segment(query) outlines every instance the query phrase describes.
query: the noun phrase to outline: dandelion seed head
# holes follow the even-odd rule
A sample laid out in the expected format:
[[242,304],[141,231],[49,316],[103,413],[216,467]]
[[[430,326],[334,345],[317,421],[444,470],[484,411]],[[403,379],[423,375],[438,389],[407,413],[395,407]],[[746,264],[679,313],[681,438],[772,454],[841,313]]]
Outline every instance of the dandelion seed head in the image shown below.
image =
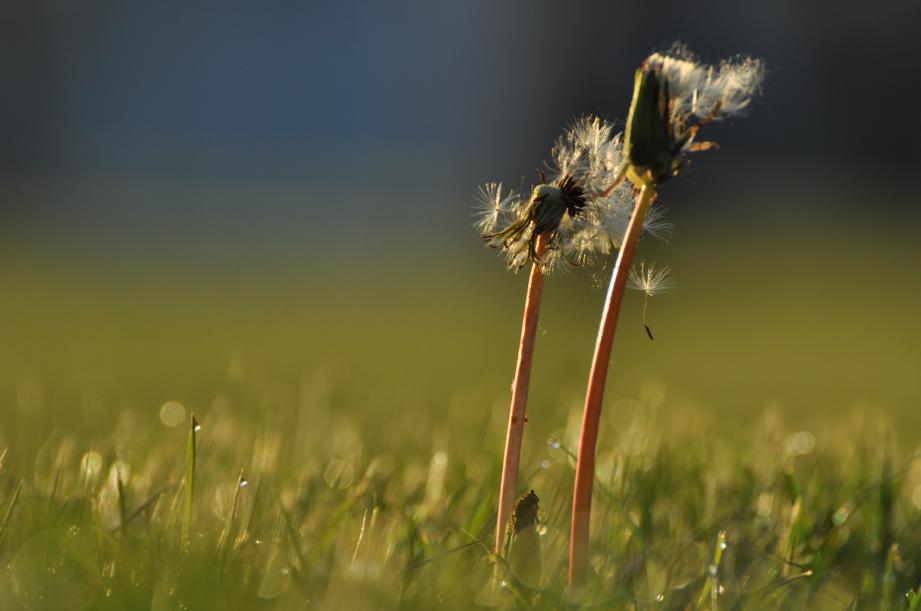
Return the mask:
[[661,183],[680,172],[686,153],[718,148],[716,143],[697,140],[698,131],[708,123],[741,114],[761,88],[764,76],[764,63],[746,56],[726,60],[717,65],[707,65],[700,62],[683,46],[676,45],[668,52],[651,54],[636,73],[634,95],[627,123],[628,178],[636,184]]
[[676,285],[671,275],[671,271],[668,266],[658,267],[653,263],[648,264],[644,261],[639,264],[639,268],[635,266],[631,269],[628,281],[629,288],[644,292],[647,296],[651,297],[668,293],[674,289]]
[[654,53],[647,60],[647,65],[658,70],[667,84],[675,118],[683,123],[692,116],[702,119],[712,115],[712,119],[721,119],[742,113],[761,89],[765,72],[764,63],[760,60],[745,56],[723,61],[716,65],[707,65],[700,62],[682,45],[676,44],[667,53]]
[[551,152],[551,161],[547,164],[549,169],[558,176],[572,175],[586,191],[601,192],[610,185],[612,175],[621,165],[623,158],[620,134],[613,135],[613,125],[595,116],[582,116],[573,121],[569,127],[556,141]]
[[[545,273],[558,270],[563,271],[592,261],[595,256],[609,254],[619,246],[633,210],[632,190],[627,183],[612,187],[624,164],[622,136],[614,133],[613,124],[597,117],[587,116],[576,119],[557,140],[551,151],[551,158],[546,164],[548,174],[546,182],[535,186],[527,199],[511,192],[503,195],[499,183],[491,183],[481,188],[478,194],[478,229],[488,245],[502,249],[509,267],[516,270],[530,261],[539,261]],[[538,257],[535,246],[537,237],[545,233],[548,237],[545,251]]]

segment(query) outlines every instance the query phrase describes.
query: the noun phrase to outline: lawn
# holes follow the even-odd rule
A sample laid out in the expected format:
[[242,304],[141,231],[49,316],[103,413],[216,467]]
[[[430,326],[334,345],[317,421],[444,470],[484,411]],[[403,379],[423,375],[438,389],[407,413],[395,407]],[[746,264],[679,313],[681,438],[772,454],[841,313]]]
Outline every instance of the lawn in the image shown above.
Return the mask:
[[[505,566],[504,586],[496,587],[490,551],[507,406],[525,274],[511,275],[470,237],[420,265],[402,254],[317,265],[313,254],[284,267],[256,262],[228,266],[7,256],[2,271],[0,383],[0,609],[328,609],[509,607],[553,609],[563,607],[575,444],[605,273],[581,271],[547,280],[522,463],[522,493],[533,488],[540,500],[536,533],[540,570],[526,578]],[[708,241],[706,228],[685,221],[669,245],[643,244],[640,257],[672,265],[680,288],[648,306],[653,342],[641,327],[642,296],[629,294],[615,348],[598,454],[590,580],[581,603],[602,608],[686,608],[913,609],[921,572],[921,462],[913,462],[918,422],[918,287],[904,282],[918,262],[913,241],[866,222],[846,224],[823,238],[800,228],[760,229],[754,240],[739,229]],[[198,419],[189,538],[183,539],[190,413]]]

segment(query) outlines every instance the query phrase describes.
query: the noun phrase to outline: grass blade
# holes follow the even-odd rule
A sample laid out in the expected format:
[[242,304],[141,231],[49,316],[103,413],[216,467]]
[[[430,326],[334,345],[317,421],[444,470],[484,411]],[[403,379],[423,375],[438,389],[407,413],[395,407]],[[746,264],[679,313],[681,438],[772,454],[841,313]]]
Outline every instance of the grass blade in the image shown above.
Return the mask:
[[13,495],[0,523],[0,542],[1,542],[8,526],[9,521],[19,499],[23,488],[24,482],[20,480],[13,494]]
[[184,549],[188,546],[193,507],[196,451],[196,435],[200,427],[193,413],[190,417],[190,424],[187,449],[185,485],[182,522],[182,534],[181,541]]
[[697,608],[703,608],[709,596],[711,610],[714,611],[718,608],[719,584],[719,573],[723,552],[726,547],[726,532],[721,530],[718,534],[711,565],[707,566],[707,578],[698,599],[697,604]]

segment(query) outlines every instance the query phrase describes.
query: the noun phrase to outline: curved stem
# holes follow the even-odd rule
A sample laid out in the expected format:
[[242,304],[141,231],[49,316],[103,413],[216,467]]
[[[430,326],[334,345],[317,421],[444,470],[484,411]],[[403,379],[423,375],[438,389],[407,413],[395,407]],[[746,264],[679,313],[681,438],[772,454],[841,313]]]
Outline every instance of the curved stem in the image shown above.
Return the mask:
[[[532,263],[526,296],[517,364],[512,387],[512,394],[500,487],[494,551],[497,556],[501,556],[503,547],[508,519],[516,496],[519,465],[532,361],[542,293],[545,278],[538,263]],[[548,234],[543,234],[538,237],[535,250],[538,258],[542,257],[548,238]]]
[[620,249],[608,290],[590,373],[585,403],[577,460],[573,504],[569,566],[569,587],[571,591],[584,583],[588,560],[589,533],[596,444],[609,360],[621,304],[626,288],[629,271],[639,237],[642,232],[644,218],[655,193],[654,185],[650,183],[643,185]]

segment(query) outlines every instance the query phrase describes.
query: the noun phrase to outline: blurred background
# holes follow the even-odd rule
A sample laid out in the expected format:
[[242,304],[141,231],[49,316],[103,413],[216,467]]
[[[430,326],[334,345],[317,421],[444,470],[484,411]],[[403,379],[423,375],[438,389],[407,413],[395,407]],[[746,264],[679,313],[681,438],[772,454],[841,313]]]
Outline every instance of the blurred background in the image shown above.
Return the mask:
[[[648,53],[680,40],[709,62],[741,53],[764,59],[769,70],[763,93],[744,118],[706,130],[722,150],[694,156],[692,166],[660,193],[676,229],[668,245],[645,242],[638,257],[672,266],[680,288],[648,306],[653,343],[642,332],[640,295],[632,295],[623,316],[611,370],[609,398],[629,400],[654,384],[687,414],[711,417],[732,431],[772,406],[801,426],[817,426],[855,410],[883,410],[907,430],[921,422],[918,211],[921,116],[912,106],[921,92],[918,2],[838,2],[833,7],[809,2],[394,2],[150,2],[7,0],[0,7],[0,435],[8,441],[15,431],[93,430],[117,413],[137,413],[155,422],[160,405],[173,398],[204,412],[222,385],[248,380],[255,405],[276,403],[309,387],[331,389],[359,423],[369,414],[413,413],[436,421],[445,411],[497,406],[499,429],[513,369],[526,274],[510,274],[470,229],[475,187],[489,179],[528,187],[560,131],[579,114],[596,113],[623,124],[635,68]],[[547,286],[530,410],[556,416],[581,403],[608,268],[551,278]]]

